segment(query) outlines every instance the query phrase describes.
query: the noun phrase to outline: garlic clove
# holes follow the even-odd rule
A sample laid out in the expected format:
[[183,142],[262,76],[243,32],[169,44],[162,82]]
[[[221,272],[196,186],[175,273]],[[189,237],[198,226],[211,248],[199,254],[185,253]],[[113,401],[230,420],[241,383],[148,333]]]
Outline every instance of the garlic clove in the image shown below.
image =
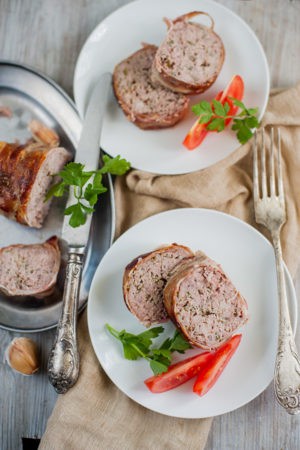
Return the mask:
[[19,372],[25,375],[31,375],[39,370],[39,366],[38,349],[36,343],[29,338],[21,337],[19,338],[14,338],[8,347],[5,354],[6,360],[10,367]]

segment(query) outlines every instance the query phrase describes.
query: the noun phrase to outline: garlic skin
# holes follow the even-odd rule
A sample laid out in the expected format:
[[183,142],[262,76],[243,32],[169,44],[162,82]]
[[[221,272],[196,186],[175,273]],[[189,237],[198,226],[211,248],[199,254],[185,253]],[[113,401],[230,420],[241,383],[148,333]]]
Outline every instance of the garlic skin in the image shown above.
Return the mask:
[[39,366],[38,349],[36,343],[29,338],[21,337],[19,338],[14,338],[7,348],[5,355],[6,360],[10,367],[20,373],[24,375],[31,375],[39,370]]

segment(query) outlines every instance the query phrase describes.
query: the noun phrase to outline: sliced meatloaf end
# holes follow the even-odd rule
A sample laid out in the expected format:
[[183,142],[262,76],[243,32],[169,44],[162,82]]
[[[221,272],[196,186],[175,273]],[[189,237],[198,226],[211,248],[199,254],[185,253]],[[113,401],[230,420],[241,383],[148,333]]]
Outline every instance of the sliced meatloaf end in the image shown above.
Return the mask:
[[186,263],[182,263],[169,279],[164,290],[164,304],[169,315],[176,325],[186,337],[192,345],[205,349],[211,350],[217,348],[225,341],[248,320],[248,308],[245,300],[219,265],[201,252],[197,252],[195,257],[189,259]]
[[27,145],[10,144],[4,142],[0,142],[0,212],[8,217],[28,226],[39,228],[41,227],[50,207],[50,201],[45,202],[45,196],[49,188],[54,180],[53,175],[59,172],[63,167],[71,158],[71,154],[65,149],[61,147],[56,147],[52,148],[46,145],[31,143]]
[[113,75],[113,86],[116,97],[123,111],[129,120],[142,129],[156,129],[170,127],[174,125],[183,118],[188,109],[189,99],[184,95],[173,92],[160,86],[154,87],[150,80],[150,73],[157,47],[152,45],[145,45],[145,46],[118,64],[115,68]]
[[60,266],[61,256],[57,237],[53,236],[43,243],[39,244],[29,244],[25,245],[19,244],[9,246],[0,249],[0,289],[6,296],[31,296],[41,298],[51,294],[55,286]]
[[193,256],[193,252],[189,248],[182,245],[173,244],[160,248],[136,258],[125,268],[123,279],[123,293],[125,302],[130,312],[143,324],[148,327],[156,323],[164,322],[168,320],[168,315],[164,306],[163,299],[163,290],[171,271],[185,258]]
[[172,21],[167,22],[169,28],[166,36],[156,53],[152,67],[151,76],[152,83],[155,85],[159,84],[176,92],[187,94],[196,94],[204,92],[214,83],[220,72],[224,61],[225,51],[223,43],[220,37],[213,31],[214,23],[211,17],[212,25],[210,27],[190,21],[189,19],[200,14],[204,14],[210,17],[208,14],[196,11],[184,15]]

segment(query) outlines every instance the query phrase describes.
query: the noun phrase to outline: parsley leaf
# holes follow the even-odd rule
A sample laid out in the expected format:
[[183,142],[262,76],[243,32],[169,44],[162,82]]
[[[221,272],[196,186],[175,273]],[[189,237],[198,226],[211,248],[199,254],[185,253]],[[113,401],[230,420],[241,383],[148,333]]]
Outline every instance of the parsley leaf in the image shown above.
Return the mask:
[[244,144],[252,137],[253,133],[251,130],[243,120],[235,119],[232,128],[235,131],[237,131],[237,137],[238,139],[241,144]]
[[214,111],[215,115],[222,117],[225,117],[226,115],[225,109],[221,102],[218,101],[214,99],[212,102],[212,103],[214,107]]
[[201,101],[201,102],[192,106],[192,110],[196,115],[209,114],[213,114],[212,108],[210,103],[206,101]]
[[69,224],[73,227],[78,227],[84,224],[89,214],[93,214],[94,206],[97,202],[99,195],[106,192],[107,188],[103,185],[102,180],[103,174],[108,173],[115,175],[122,175],[128,171],[130,167],[130,163],[126,160],[121,158],[118,154],[114,159],[105,154],[102,159],[104,163],[100,169],[93,171],[85,171],[82,163],[69,162],[57,175],[61,177],[61,181],[55,184],[50,188],[45,197],[45,201],[49,200],[52,196],[58,197],[62,196],[68,187],[72,187],[77,203],[66,208],[64,214],[70,216]]
[[212,114],[202,114],[200,118],[199,123],[203,123],[204,124],[208,123],[211,119],[212,118]]
[[228,102],[223,103],[215,99],[210,103],[206,101],[202,101],[192,106],[192,110],[199,118],[199,123],[207,124],[206,128],[209,130],[220,132],[224,130],[228,122],[233,118],[233,123],[231,129],[236,132],[237,138],[241,144],[245,144],[253,135],[253,130],[259,126],[258,116],[258,108],[247,108],[243,102],[233,97],[227,97],[234,105],[240,109],[239,114],[233,116],[229,114],[231,109]]
[[225,120],[222,118],[215,118],[208,124],[207,129],[211,130],[215,130],[219,132],[224,130],[225,126]]
[[150,366],[154,374],[154,375],[158,375],[162,373],[167,371],[169,364],[167,364],[155,359],[152,359],[150,362]]
[[58,197],[62,197],[65,191],[66,185],[66,183],[64,182],[60,182],[55,184],[50,188],[45,197],[45,201],[47,201],[53,196]]
[[246,109],[246,108],[244,104],[244,103],[237,99],[233,97],[230,97],[230,98],[233,102],[235,106],[237,106],[243,110],[244,112]]
[[122,343],[124,358],[131,360],[142,358],[146,359],[149,363],[151,368],[155,375],[166,372],[171,362],[171,356],[174,351],[184,353],[187,349],[191,348],[191,346],[180,333],[177,329],[172,338],[168,338],[162,343],[160,347],[151,347],[153,343],[152,341],[161,334],[164,330],[163,326],[154,327],[136,335],[129,333],[124,330],[119,332],[106,323],[106,327],[111,334]]
[[146,331],[139,334],[137,336],[144,344],[145,345],[149,347],[152,343],[152,339],[153,339],[159,336],[164,330],[165,329],[161,326],[157,327],[155,327],[151,329],[146,330]]
[[103,161],[104,165],[100,170],[99,168],[99,173],[108,173],[108,172],[113,175],[122,175],[128,171],[130,167],[130,163],[125,159],[121,159],[120,155],[116,156],[115,158],[111,158],[107,155],[103,155]]
[[80,202],[76,204],[72,205],[65,209],[64,214],[67,215],[71,215],[70,220],[69,222],[72,227],[76,227],[84,224],[86,221],[87,214],[92,213],[93,209],[92,208],[88,208]]
[[168,338],[161,346],[160,348],[168,348],[172,351],[176,351],[180,353],[184,353],[186,349],[192,348],[192,347],[189,343],[182,335],[177,329],[172,339]]
[[106,192],[107,190],[107,188],[101,184],[99,187],[95,187],[94,184],[89,183],[86,188],[84,194],[84,199],[87,200],[90,205],[93,206],[97,203],[98,197],[101,194]]

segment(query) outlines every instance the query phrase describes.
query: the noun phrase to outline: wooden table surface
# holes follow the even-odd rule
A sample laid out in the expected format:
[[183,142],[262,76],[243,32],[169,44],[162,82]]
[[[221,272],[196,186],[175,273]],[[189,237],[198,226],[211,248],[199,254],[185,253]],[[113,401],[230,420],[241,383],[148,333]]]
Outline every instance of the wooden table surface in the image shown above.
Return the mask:
[[[129,1],[125,0],[0,0],[0,58],[27,64],[43,72],[57,82],[71,97],[74,67],[81,47],[95,26],[111,12]],[[42,361],[42,371],[33,377],[24,377],[15,373],[4,363],[0,362],[0,450],[18,450],[22,448],[22,438],[41,437],[56,399],[54,391],[47,381],[46,368],[47,355],[54,335],[54,330],[32,335],[41,349]],[[271,385],[265,392],[247,405],[231,413],[215,418],[207,444],[207,450],[231,450],[276,449],[293,450],[300,449],[300,417],[289,417],[276,403]],[[272,88],[290,86],[298,82],[300,78],[300,0],[275,0],[220,0],[219,2],[236,12],[252,27],[264,47],[270,67]],[[18,334],[0,329],[0,361],[2,361],[6,345]],[[300,271],[295,280],[298,297],[300,297]],[[297,338],[298,348],[300,348],[300,337],[298,331]]]

